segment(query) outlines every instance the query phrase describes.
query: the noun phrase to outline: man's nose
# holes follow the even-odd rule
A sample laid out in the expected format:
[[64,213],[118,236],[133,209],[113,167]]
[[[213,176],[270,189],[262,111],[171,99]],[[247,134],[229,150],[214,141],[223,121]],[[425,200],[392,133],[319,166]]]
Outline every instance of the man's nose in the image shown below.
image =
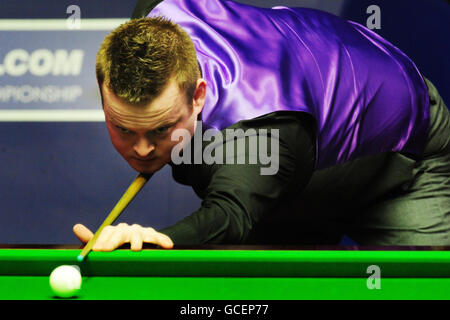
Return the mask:
[[139,138],[139,139],[135,144],[133,147],[138,156],[144,158],[150,155],[150,154],[155,148],[155,144],[152,142],[147,138]]

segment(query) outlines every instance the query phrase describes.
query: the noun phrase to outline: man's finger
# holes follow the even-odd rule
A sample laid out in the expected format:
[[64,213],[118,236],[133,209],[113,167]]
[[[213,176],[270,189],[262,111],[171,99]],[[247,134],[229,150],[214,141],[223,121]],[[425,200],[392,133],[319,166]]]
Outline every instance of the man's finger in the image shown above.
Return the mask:
[[87,243],[93,236],[94,235],[88,228],[81,224],[77,224],[73,226],[73,231],[79,240],[84,243]]
[[113,238],[115,231],[115,227],[111,226],[106,226],[101,232],[94,244],[92,250],[95,251],[110,251],[114,250],[113,246],[111,243],[111,239]]
[[161,233],[158,233],[158,237],[159,241],[158,244],[162,247],[166,249],[170,249],[173,248],[173,243],[171,239],[166,235]]
[[127,242],[128,236],[128,230],[123,228],[116,228],[109,239],[108,240],[108,245],[106,245],[105,250],[106,251],[112,251],[119,247],[125,243]]
[[142,250],[143,244],[143,239],[140,231],[135,231],[134,233],[132,229],[130,237],[130,249],[133,251],[138,251]]
[[170,249],[173,247],[173,243],[170,238],[166,235],[158,232],[152,228],[145,228],[144,238],[144,242],[149,243],[153,243],[159,245],[164,248],[166,249]]

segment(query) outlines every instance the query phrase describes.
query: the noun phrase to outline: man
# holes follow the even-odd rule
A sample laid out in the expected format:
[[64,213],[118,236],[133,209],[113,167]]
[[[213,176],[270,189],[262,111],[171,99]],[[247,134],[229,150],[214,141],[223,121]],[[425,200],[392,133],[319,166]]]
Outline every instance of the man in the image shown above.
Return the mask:
[[[92,250],[110,251],[129,241],[132,250],[141,250],[143,241],[171,249],[174,244],[230,243],[239,244],[336,244],[345,233],[361,244],[380,245],[450,245],[450,113],[433,85],[421,75],[410,59],[388,42],[360,25],[320,11],[297,8],[263,9],[220,0],[166,0],[140,2],[135,17],[147,16],[122,25],[105,38],[97,56],[97,74],[107,126],[113,146],[137,172],[152,173],[170,163],[176,181],[192,186],[203,200],[201,208],[173,226],[158,231],[137,225],[122,224],[105,228]],[[261,149],[253,149],[251,144],[263,136],[269,137],[270,153],[276,154],[267,173],[267,163],[239,160],[252,158],[261,159]],[[200,147],[195,144],[197,134],[203,134],[213,127],[224,134],[212,139],[203,139]],[[92,232],[80,224],[73,231],[84,243],[92,237]],[[207,150],[214,150],[214,161],[188,162]],[[226,147],[233,143],[243,142],[246,149],[233,153]],[[249,134],[228,137],[226,129],[240,130]]]

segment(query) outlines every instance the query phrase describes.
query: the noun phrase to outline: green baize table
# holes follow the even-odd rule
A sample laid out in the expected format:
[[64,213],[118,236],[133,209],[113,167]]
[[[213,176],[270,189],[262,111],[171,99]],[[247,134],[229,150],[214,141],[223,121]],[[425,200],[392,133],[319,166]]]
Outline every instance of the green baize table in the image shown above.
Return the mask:
[[104,300],[138,300],[145,299],[168,300],[266,300],[339,299],[365,300],[370,299],[450,299],[450,252],[448,248],[362,248],[358,247],[318,248],[211,246],[192,248],[175,248],[171,250],[148,248],[136,253],[126,249],[119,249],[112,252],[91,252],[81,264],[76,259],[81,250],[79,246],[4,246],[0,247],[0,300],[33,300],[56,299],[49,286],[49,275],[58,265],[76,265],[80,267],[83,280],[82,287],[75,299]]

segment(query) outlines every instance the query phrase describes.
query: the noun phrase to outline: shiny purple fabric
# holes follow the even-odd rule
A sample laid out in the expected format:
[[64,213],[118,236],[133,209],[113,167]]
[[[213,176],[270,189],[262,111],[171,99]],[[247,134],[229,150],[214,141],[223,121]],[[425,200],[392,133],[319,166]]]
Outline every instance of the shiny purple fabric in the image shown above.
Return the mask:
[[276,111],[302,111],[311,114],[316,120],[318,126],[316,169],[320,169],[368,155],[382,152],[397,151],[418,155],[422,152],[427,136],[429,124],[429,106],[427,88],[417,69],[411,60],[398,49],[381,37],[362,26],[327,13],[312,9],[279,7],[268,9],[249,6],[228,1],[212,0],[165,0],[154,8],[148,16],[165,16],[182,27],[191,37],[195,45],[203,76],[208,84],[207,98],[202,114],[202,120],[206,125],[220,130],[242,120],[249,119]]

